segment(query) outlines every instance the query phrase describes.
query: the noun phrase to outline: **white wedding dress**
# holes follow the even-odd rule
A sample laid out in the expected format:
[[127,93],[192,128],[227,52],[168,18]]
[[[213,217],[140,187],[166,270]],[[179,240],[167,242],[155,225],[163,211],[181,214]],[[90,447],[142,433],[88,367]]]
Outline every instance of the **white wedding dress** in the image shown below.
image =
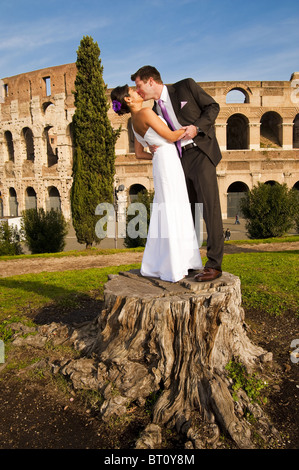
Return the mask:
[[175,145],[169,142],[156,133],[153,129],[149,128],[143,138],[133,130],[136,139],[145,147],[152,145],[158,146],[153,158],[153,175],[155,191],[146,243],[140,272],[143,276],[156,277],[166,281],[177,282],[188,274],[188,269],[202,269],[202,263],[190,206],[183,169]]

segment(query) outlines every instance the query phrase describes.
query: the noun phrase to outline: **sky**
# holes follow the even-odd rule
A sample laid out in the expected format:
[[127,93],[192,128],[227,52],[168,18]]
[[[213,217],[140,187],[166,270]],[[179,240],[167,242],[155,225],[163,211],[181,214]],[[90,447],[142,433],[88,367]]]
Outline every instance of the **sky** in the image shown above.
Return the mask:
[[55,0],[48,1],[33,0],[2,0],[0,12],[0,79],[19,74],[53,66],[76,62],[78,47],[83,36],[91,36],[99,45],[104,80],[109,88],[128,83],[132,85],[130,77],[142,65],[154,65],[160,72],[164,83],[171,83],[190,76],[197,81],[219,81],[290,80],[291,74],[299,70],[299,2],[294,0],[273,1],[267,0],[165,0]]

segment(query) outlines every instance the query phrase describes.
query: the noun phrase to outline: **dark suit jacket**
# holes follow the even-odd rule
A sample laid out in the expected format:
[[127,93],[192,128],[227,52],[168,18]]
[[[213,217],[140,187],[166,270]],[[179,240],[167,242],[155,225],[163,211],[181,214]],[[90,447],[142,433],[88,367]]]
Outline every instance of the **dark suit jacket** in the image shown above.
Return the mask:
[[[191,78],[187,78],[171,85],[167,85],[168,90],[174,111],[180,124],[184,126],[192,124],[199,127],[202,132],[193,139],[199,148],[208,156],[215,166],[218,164],[222,157],[215,133],[214,127],[215,121],[220,109],[219,105],[215,102],[213,98],[209,95]],[[156,112],[156,103],[153,108]]]

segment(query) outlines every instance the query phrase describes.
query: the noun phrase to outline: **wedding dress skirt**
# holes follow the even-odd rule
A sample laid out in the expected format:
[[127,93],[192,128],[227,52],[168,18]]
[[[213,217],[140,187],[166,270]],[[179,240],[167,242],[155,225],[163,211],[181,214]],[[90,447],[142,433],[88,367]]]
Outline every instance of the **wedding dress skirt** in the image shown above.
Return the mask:
[[156,277],[166,281],[176,282],[188,274],[188,269],[202,269],[202,263],[187,191],[184,173],[175,145],[167,141],[156,133],[153,129],[149,128],[143,138],[133,130],[136,138],[144,147],[151,145],[158,145],[152,161],[154,186],[155,191],[146,243],[140,272],[143,276]]

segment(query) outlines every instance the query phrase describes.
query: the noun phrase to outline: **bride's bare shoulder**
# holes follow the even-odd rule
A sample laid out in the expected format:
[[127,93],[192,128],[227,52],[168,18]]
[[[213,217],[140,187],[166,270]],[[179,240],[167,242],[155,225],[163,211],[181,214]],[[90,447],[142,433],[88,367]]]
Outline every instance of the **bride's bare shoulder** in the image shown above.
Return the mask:
[[157,119],[157,115],[151,108],[147,107],[146,107],[144,108],[143,108],[139,111],[138,116],[140,119],[144,120],[148,123],[156,122],[154,121]]
[[154,114],[155,114],[153,110],[152,109],[148,107],[145,107],[141,109],[140,110],[138,114],[141,115],[145,115],[150,116]]

